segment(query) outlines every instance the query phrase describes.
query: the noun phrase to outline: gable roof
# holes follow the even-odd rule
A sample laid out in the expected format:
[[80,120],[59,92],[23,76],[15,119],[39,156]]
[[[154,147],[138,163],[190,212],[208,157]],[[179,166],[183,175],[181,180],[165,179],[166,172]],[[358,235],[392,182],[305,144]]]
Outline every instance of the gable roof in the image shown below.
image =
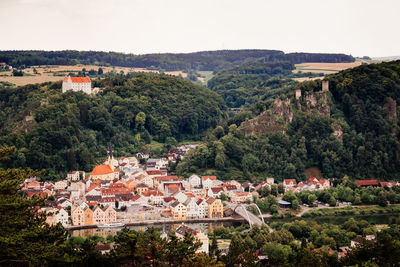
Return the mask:
[[284,179],[284,183],[287,185],[291,183],[297,184],[296,179]]
[[214,194],[218,194],[219,192],[223,191],[223,187],[212,187],[211,189]]
[[208,179],[212,180],[216,180],[216,176],[203,176],[201,177],[203,181],[207,180]]
[[118,170],[115,170],[117,169],[112,170],[109,165],[97,165],[90,174],[91,175],[103,175],[113,173]]
[[378,184],[377,180],[356,180],[355,182],[357,186],[378,186]]
[[68,78],[71,78],[72,83],[89,83],[91,82],[89,77],[72,77],[66,76],[63,81],[66,82],[68,81]]
[[176,200],[174,197],[165,197],[163,198],[164,202],[166,202],[167,203],[171,201]]

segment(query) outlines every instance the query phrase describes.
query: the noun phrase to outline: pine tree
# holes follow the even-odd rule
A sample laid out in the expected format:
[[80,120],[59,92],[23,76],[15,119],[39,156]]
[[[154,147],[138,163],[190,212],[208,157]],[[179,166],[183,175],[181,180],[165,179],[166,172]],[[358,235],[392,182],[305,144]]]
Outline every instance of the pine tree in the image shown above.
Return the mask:
[[[29,169],[4,169],[0,168],[0,249],[0,265],[9,265],[20,264],[37,266],[38,265],[48,265],[60,263],[64,261],[64,257],[65,241],[67,237],[67,233],[63,227],[59,224],[55,226],[50,226],[45,222],[46,218],[45,214],[41,213],[39,207],[44,204],[44,199],[36,198],[31,199],[24,197],[21,189],[21,185],[26,178],[38,176],[42,174],[41,172],[36,172]],[[0,160],[7,160],[9,155],[15,152],[15,148],[11,147],[0,147]]]

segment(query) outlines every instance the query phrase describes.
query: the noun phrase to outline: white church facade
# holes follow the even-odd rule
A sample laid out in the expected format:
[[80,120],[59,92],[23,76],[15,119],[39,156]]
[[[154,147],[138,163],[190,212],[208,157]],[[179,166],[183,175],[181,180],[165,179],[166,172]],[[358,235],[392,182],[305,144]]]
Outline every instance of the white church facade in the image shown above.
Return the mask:
[[62,88],[62,92],[64,93],[69,90],[76,91],[74,92],[81,91],[85,93],[90,94],[91,94],[92,91],[91,86],[91,81],[89,77],[74,77],[66,76],[63,81]]

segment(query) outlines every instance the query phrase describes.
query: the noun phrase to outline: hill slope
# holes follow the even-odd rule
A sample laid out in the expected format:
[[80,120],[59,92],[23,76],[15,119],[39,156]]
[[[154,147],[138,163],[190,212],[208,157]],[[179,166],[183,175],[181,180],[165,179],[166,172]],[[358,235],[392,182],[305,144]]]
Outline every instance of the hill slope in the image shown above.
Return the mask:
[[18,165],[39,169],[44,168],[48,169],[48,178],[62,176],[67,170],[82,169],[89,171],[98,157],[104,157],[106,147],[111,140],[118,155],[135,153],[152,140],[163,142],[173,142],[173,138],[178,139],[199,139],[204,131],[211,127],[215,127],[221,119],[225,117],[226,107],[222,99],[217,95],[209,90],[178,78],[167,76],[141,74],[134,78],[109,78],[99,81],[94,81],[95,85],[106,89],[97,95],[69,92],[61,94],[60,83],[27,86],[15,88],[0,88],[0,144],[16,145],[18,152],[16,156]]
[[[400,61],[366,65],[328,76],[330,92],[321,92],[321,80],[301,83],[298,87],[303,94],[297,101],[293,92],[281,98],[280,103],[270,100],[255,105],[251,110],[240,113],[224,127],[217,127],[194,152],[177,166],[178,173],[202,172],[207,173],[215,172],[225,178],[260,179],[270,176],[280,179],[287,178],[304,179],[304,168],[316,166],[320,168],[324,176],[340,178],[347,174],[353,177],[363,178],[400,179],[400,151],[399,120],[397,114],[397,104],[400,100]],[[238,129],[235,125],[227,126],[232,123],[241,124]],[[249,120],[260,114],[253,123]],[[262,124],[267,123],[267,128]]]

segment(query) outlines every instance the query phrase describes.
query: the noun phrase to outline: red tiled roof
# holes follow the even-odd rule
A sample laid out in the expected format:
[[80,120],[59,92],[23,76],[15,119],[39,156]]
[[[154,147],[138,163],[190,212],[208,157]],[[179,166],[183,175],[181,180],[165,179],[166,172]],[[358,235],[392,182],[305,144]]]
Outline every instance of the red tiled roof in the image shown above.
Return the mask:
[[224,190],[223,189],[222,187],[212,187],[211,189],[214,194],[216,194]]
[[390,184],[389,182],[388,182],[380,182],[381,187],[388,186],[389,188]]
[[163,198],[164,202],[168,202],[167,203],[171,201],[176,200],[174,197],[167,197]]
[[378,184],[377,180],[356,180],[355,182],[357,186],[378,186]]
[[158,181],[167,181],[174,180],[178,180],[178,176],[156,176],[154,179]]
[[[90,77],[70,77],[73,84],[74,83],[89,83],[91,82],[89,78]],[[67,75],[64,79],[64,82],[67,82],[68,81],[68,77]]]
[[109,165],[97,165],[90,174],[93,175],[103,175],[113,173],[118,170],[115,170],[117,169],[112,170]]
[[284,183],[288,185],[288,184],[292,183],[297,184],[296,179],[286,179],[285,178]]
[[233,190],[237,190],[237,186],[235,185],[226,185],[225,188],[229,191]]
[[162,172],[159,170],[154,170],[152,171],[147,171],[145,172],[149,175],[162,175]]
[[202,180],[204,180],[204,181],[208,179],[215,180],[216,180],[216,176],[202,176]]
[[148,197],[149,196],[151,195],[156,196],[163,196],[163,195],[160,191],[156,190],[151,190],[147,191],[143,194]]
[[187,197],[192,198],[196,197],[190,192],[185,192],[187,193],[184,193]]

